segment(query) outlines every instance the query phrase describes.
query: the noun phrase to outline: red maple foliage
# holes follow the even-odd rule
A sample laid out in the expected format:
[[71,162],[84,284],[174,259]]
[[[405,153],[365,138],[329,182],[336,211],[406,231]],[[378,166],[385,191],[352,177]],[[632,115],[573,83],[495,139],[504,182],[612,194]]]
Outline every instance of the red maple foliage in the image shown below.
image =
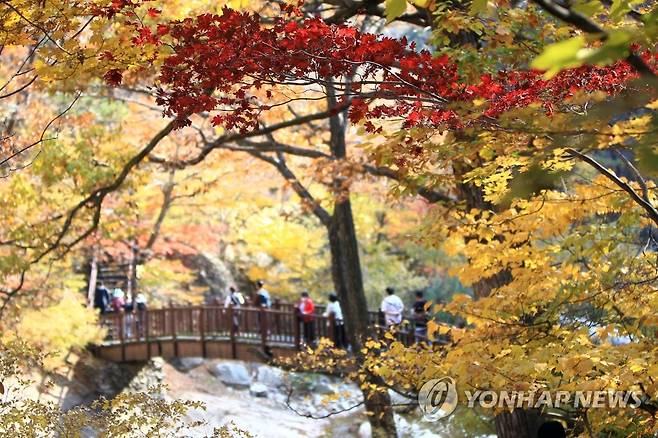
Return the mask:
[[[351,100],[350,119],[353,123],[365,120],[366,130],[377,130],[371,119],[403,118],[405,127],[423,126],[441,129],[459,129],[479,123],[488,123],[507,111],[539,103],[548,114],[577,91],[615,93],[624,89],[626,83],[637,75],[625,60],[606,67],[588,66],[565,70],[547,81],[538,70],[502,71],[495,75],[483,74],[477,82],[469,83],[459,74],[457,65],[446,56],[435,57],[427,50],[419,51],[405,40],[365,33],[346,25],[330,25],[319,19],[295,20],[291,9],[272,23],[265,25],[257,14],[239,12],[226,8],[221,15],[208,14],[158,26],[157,33],[141,29],[133,41],[137,44],[155,43],[166,34],[173,42],[174,53],[165,60],[159,79],[161,86],[158,101],[165,109],[165,114],[179,119],[182,126],[189,123],[188,116],[200,112],[217,112],[212,123],[244,132],[256,127],[259,115],[273,106],[285,103],[256,97],[256,90],[283,85],[316,88],[332,86],[343,101]],[[345,82],[335,82],[332,78],[351,78]],[[472,104],[477,100],[480,105],[476,112]]]

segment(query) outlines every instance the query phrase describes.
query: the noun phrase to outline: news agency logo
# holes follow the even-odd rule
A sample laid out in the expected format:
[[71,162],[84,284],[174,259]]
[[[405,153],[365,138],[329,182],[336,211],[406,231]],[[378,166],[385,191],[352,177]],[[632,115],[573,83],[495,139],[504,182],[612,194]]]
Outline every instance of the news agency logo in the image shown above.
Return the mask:
[[[489,409],[494,408],[512,409],[517,408],[529,409],[550,408],[562,409],[566,406],[576,409],[585,408],[630,408],[634,409],[640,406],[642,402],[642,394],[631,391],[596,390],[592,391],[550,391],[546,390],[524,391],[505,391],[477,390],[473,392],[468,390],[463,393],[466,407],[473,408],[477,403],[480,407]],[[456,408],[458,401],[458,393],[454,379],[446,376],[441,378],[428,380],[421,388],[418,394],[418,401],[425,421],[436,421],[452,414]]]
[[458,396],[455,381],[450,377],[444,377],[437,379],[432,379],[426,382],[421,388],[418,395],[419,406],[423,414],[423,418],[427,421],[435,421],[448,416],[454,412],[458,402]]

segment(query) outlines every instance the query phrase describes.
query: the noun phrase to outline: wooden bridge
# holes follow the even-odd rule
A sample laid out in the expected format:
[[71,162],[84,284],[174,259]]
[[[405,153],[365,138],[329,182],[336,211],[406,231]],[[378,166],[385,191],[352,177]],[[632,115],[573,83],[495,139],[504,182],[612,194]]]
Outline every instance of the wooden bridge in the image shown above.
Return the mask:
[[[292,356],[305,345],[301,316],[294,304],[280,303],[273,309],[250,307],[193,306],[161,308],[132,313],[112,313],[101,315],[101,322],[108,332],[102,344],[94,347],[95,353],[105,359],[118,362],[143,361],[156,356],[167,358],[180,357],[198,357],[235,359],[264,362],[274,357]],[[322,316],[323,308],[319,305],[312,316],[315,339],[324,338],[334,340],[334,316]],[[415,332],[414,322],[410,321],[399,330],[397,337],[407,344],[422,340]],[[369,312],[369,322],[374,338],[384,331],[382,314],[378,312]]]

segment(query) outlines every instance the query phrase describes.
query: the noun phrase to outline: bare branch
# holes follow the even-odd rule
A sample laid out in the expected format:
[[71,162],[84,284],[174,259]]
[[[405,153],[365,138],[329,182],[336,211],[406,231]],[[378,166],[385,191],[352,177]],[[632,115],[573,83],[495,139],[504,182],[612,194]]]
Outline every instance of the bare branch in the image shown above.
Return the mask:
[[82,93],[77,93],[75,97],[71,103],[61,112],[57,116],[51,120],[47,124],[42,131],[39,140],[31,144],[24,147],[5,158],[0,161],[0,166],[4,165],[12,159],[16,157],[26,151],[38,144],[43,143],[45,135],[48,130],[56,121],[62,117],[69,111],[70,111],[80,97]]
[[647,212],[651,220],[658,226],[658,211],[651,203],[647,201],[641,196],[627,183],[623,181],[611,171],[592,158],[572,148],[566,148],[565,151],[574,157],[579,159],[587,163],[619,187],[629,194],[633,201]]

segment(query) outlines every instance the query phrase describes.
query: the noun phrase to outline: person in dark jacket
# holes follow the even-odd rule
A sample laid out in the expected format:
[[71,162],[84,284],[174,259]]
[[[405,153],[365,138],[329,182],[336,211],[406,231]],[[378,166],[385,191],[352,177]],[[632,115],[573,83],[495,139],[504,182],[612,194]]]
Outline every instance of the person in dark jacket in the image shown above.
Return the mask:
[[101,314],[105,314],[111,310],[110,308],[111,300],[110,293],[106,286],[101,283],[99,287],[97,287],[95,291],[94,302],[94,308],[99,309]]
[[419,290],[415,292],[416,299],[413,305],[413,321],[415,329],[415,335],[416,341],[423,341],[427,340],[427,328],[428,316],[426,308],[427,302],[424,298],[424,292]]

